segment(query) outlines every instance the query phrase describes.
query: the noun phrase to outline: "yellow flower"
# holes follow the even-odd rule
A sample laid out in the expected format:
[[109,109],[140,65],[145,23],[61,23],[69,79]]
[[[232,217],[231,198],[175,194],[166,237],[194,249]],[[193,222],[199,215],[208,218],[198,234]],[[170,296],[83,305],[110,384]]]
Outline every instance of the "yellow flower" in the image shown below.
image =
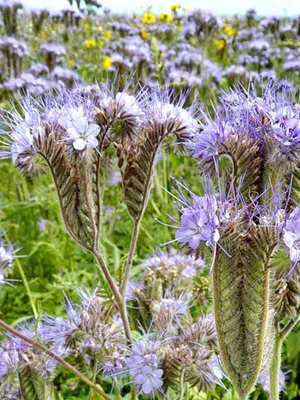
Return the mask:
[[103,34],[104,37],[109,40],[112,38],[112,34],[111,31],[104,31]]
[[106,70],[107,69],[111,67],[112,63],[112,59],[108,56],[106,56],[102,61],[102,68]]
[[179,4],[171,4],[170,6],[170,10],[173,12],[175,12],[181,8],[181,5]]
[[224,30],[227,36],[232,36],[237,34],[237,31],[229,26],[227,24],[224,28]]
[[92,39],[88,39],[90,40],[86,40],[85,43],[85,47],[88,48],[96,48],[97,44],[96,46],[96,41]]
[[160,16],[160,20],[166,23],[169,23],[173,21],[173,16],[170,14],[165,13],[161,13]]
[[74,66],[75,62],[75,60],[71,59],[69,59],[68,62],[67,61],[69,67],[72,68]]
[[150,13],[148,13],[148,12],[144,14],[143,18],[143,22],[146,24],[154,24],[156,22],[156,18],[154,14]]
[[87,24],[84,24],[83,26],[85,30],[89,29],[89,24],[85,23]]
[[99,32],[102,32],[103,30],[103,28],[100,24],[97,28]]
[[226,44],[226,40],[225,39],[221,39],[216,41],[216,45],[217,49],[221,50],[225,48]]
[[145,28],[142,28],[140,34],[140,35],[142,38],[143,39],[147,41],[151,39],[151,35],[147,32]]

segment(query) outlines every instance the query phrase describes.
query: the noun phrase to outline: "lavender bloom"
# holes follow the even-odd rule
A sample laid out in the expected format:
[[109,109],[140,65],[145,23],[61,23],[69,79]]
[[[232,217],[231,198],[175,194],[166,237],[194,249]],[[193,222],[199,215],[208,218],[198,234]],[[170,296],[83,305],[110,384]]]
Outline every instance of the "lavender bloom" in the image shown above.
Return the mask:
[[79,75],[74,71],[71,70],[67,68],[63,68],[59,66],[56,66],[52,72],[51,75],[52,79],[61,80],[65,82],[70,85],[79,79]]
[[132,346],[132,353],[125,363],[129,369],[130,376],[133,378],[134,382],[139,388],[142,393],[147,395],[152,394],[157,390],[161,390],[163,383],[162,379],[163,374],[163,370],[159,368],[159,360],[156,354],[159,349],[160,345],[160,341],[141,341]]
[[300,111],[291,106],[287,106],[280,110],[274,115],[273,118],[272,128],[273,130],[274,136],[279,142],[283,151],[289,151],[295,147],[299,147],[300,143]]
[[52,54],[56,56],[57,57],[64,56],[66,53],[65,47],[57,43],[46,43],[41,45],[41,49],[42,53],[48,54]]
[[283,230],[283,240],[289,250],[289,254],[290,258],[293,263],[297,263],[300,259],[300,208],[296,207],[292,213],[287,221]]
[[178,275],[182,276],[185,278],[190,279],[195,276],[198,270],[204,266],[203,260],[192,255],[187,255],[178,252],[174,249],[170,249],[169,252],[164,252],[158,251],[154,256],[150,257],[143,262],[143,267],[147,268],[156,269],[163,269],[170,272],[175,271],[172,273],[176,274],[175,270],[178,270]]
[[[268,372],[259,377],[258,382],[262,387],[264,391],[270,392],[270,376]],[[279,392],[283,391],[285,388],[285,384],[287,373],[284,373],[281,369],[279,372]]]
[[219,154],[219,148],[220,144],[225,143],[229,136],[232,131],[232,126],[227,121],[223,121],[220,123],[210,122],[203,130],[202,132],[195,136],[187,142],[187,146],[191,151],[193,156],[199,157],[205,161],[212,159]]
[[200,197],[193,194],[192,197],[194,203],[186,205],[188,206],[181,209],[182,216],[181,219],[181,226],[176,233],[176,239],[182,243],[188,243],[192,249],[196,249],[202,241],[206,242],[206,245],[213,246],[217,243],[220,237],[219,229],[220,223],[218,212],[217,199],[212,195],[207,195]]
[[5,245],[5,244],[2,238],[1,240],[1,235],[0,238],[0,268],[2,269],[7,268],[11,268],[13,264],[13,261],[15,257],[14,254],[15,252],[12,245]]
[[120,171],[114,171],[111,175],[110,180],[109,178],[108,185],[111,186],[115,186],[122,182],[122,179]]
[[4,284],[7,284],[14,287],[14,285],[10,282],[16,282],[19,280],[15,279],[10,279],[6,278],[7,274],[7,273],[13,266],[13,262],[16,257],[17,259],[16,252],[20,250],[19,248],[14,250],[14,246],[11,244],[6,245],[4,241],[1,237],[1,233],[0,236],[0,286]]
[[24,100],[23,108],[24,112],[24,120],[18,113],[11,112],[7,122],[10,128],[10,133],[7,134],[2,131],[4,138],[0,140],[0,144],[2,145],[2,151],[0,151],[0,159],[11,157],[14,164],[21,153],[31,150],[35,139],[44,135],[44,129],[41,125],[41,122],[38,110],[34,107],[30,98],[29,97]]

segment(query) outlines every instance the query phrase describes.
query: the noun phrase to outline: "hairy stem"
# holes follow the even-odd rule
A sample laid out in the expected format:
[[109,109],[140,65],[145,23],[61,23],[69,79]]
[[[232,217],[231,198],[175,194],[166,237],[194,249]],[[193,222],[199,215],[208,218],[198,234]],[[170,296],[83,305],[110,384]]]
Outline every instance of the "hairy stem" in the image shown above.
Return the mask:
[[286,340],[285,339],[298,322],[300,318],[300,306],[297,310],[296,316],[290,320],[280,332],[279,331],[279,336],[282,341]]
[[277,337],[275,341],[270,369],[269,373],[270,379],[270,395],[269,399],[272,400],[279,400],[279,375],[281,363],[281,353],[283,341],[280,337]]
[[[98,364],[97,360],[94,360],[93,371],[92,381],[95,385],[97,374],[98,368]],[[89,395],[89,396],[88,400],[91,400],[92,398],[93,392],[92,388],[90,388]]]
[[109,400],[110,398],[96,385],[84,375],[80,372],[74,367],[47,348],[41,344],[27,337],[9,325],[4,322],[5,321],[0,320],[0,326],[5,330],[16,336],[32,346],[37,349],[43,352],[66,368],[69,371],[78,377],[82,381],[85,383],[99,394],[105,399]]
[[90,250],[96,259],[98,264],[106,279],[111,289],[115,299],[124,327],[126,337],[129,342],[131,342],[131,332],[128,318],[127,314],[126,303],[125,299],[117,287],[104,261],[102,256],[99,251],[94,249],[95,250]]
[[131,268],[133,260],[134,254],[135,254],[138,237],[140,228],[141,221],[141,217],[134,221],[134,226],[131,239],[130,247],[127,261],[123,278],[120,291],[124,299],[126,299],[126,291],[127,287],[130,277]]

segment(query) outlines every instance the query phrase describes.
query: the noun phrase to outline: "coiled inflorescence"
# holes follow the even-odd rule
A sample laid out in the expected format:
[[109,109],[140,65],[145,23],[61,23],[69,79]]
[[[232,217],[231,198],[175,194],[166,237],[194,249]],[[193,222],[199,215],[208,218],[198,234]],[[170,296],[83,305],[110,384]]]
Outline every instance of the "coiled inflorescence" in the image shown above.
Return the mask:
[[[199,197],[190,192],[193,201],[187,200],[181,188],[185,185],[178,183],[180,199],[179,208],[182,214],[181,225],[176,234],[177,240],[198,251],[205,244],[214,247],[213,272],[215,316],[222,361],[227,372],[241,398],[247,397],[263,368],[267,368],[270,362],[277,323],[297,314],[299,305],[299,289],[298,264],[299,260],[298,233],[299,218],[297,189],[300,158],[300,106],[293,104],[293,94],[279,89],[271,83],[259,98],[255,90],[249,92],[241,87],[222,97],[220,106],[216,111],[214,120],[203,114],[201,131],[188,140],[187,146],[198,161],[206,176],[217,182],[217,190],[213,189],[213,183],[205,196]],[[285,271],[272,268],[280,257],[285,259]]]

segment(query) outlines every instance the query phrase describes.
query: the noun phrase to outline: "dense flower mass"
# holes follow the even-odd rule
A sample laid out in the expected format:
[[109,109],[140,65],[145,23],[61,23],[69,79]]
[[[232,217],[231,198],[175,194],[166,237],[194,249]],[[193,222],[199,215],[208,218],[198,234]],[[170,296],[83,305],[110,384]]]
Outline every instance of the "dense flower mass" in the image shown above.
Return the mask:
[[158,358],[156,353],[160,346],[160,342],[141,341],[133,346],[132,353],[128,359],[126,360],[126,364],[129,369],[129,373],[134,380],[134,383],[140,387],[140,391],[146,395],[153,394],[157,389],[161,389],[163,383],[162,379],[163,374],[163,370],[158,366]]
[[197,249],[200,243],[204,242],[209,246],[214,246],[218,241],[220,237],[219,231],[220,221],[218,215],[218,207],[216,198],[212,195],[207,195],[200,197],[192,194],[192,203],[181,209],[182,216],[181,217],[181,226],[176,233],[176,239],[182,243],[187,243],[193,249]]
[[[272,400],[278,400],[280,391],[287,387],[286,398],[296,394],[298,384],[294,371],[286,378],[279,368],[287,369],[297,364],[294,349],[300,310],[300,111],[298,91],[300,83],[300,21],[298,17],[263,17],[254,10],[233,18],[195,9],[188,10],[181,4],[172,4],[158,15],[151,5],[141,15],[115,14],[95,0],[69,0],[71,6],[55,12],[46,9],[28,10],[17,0],[0,0],[0,181],[0,228],[6,231],[0,235],[0,324],[2,341],[0,345],[0,399],[51,400],[55,398],[148,399],[200,399],[204,398],[265,399],[268,391]],[[21,263],[15,246],[9,240],[20,243],[29,256]],[[284,340],[294,328],[286,353],[281,351]],[[15,264],[21,280],[9,279]],[[70,239],[62,231],[59,216]]]

